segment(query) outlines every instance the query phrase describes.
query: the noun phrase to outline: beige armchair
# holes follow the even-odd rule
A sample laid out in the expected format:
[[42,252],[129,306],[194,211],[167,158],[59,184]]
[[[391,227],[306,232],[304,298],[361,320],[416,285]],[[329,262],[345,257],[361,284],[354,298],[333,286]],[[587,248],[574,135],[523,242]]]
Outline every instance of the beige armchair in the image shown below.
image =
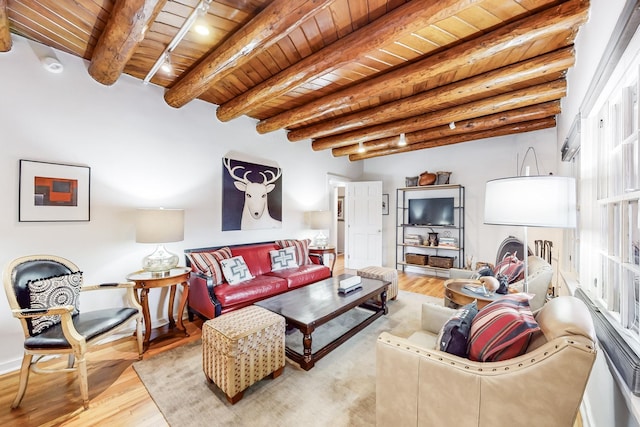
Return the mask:
[[[531,309],[535,311],[544,305],[548,292],[549,285],[551,284],[553,274],[553,270],[550,264],[542,258],[537,256],[528,256],[528,293],[535,294],[530,303]],[[473,277],[476,271],[453,268],[449,272],[450,279],[469,279]],[[524,279],[510,284],[509,288],[522,292]]]
[[476,362],[436,350],[436,337],[442,326],[455,310],[432,304],[424,304],[422,310],[422,329],[408,338],[400,338],[385,332],[378,337],[376,353],[376,410],[377,426],[474,426],[478,427],[555,426],[571,427],[576,417],[596,354],[595,334],[591,317],[585,305],[575,297],[564,296],[553,299],[534,315],[542,331],[533,337],[525,354],[509,360],[497,362]]

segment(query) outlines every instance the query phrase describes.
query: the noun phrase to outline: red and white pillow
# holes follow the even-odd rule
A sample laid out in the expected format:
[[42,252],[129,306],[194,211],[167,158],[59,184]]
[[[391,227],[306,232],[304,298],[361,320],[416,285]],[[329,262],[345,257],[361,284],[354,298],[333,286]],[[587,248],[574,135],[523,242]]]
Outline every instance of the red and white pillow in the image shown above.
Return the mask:
[[472,322],[468,343],[468,356],[472,361],[491,362],[509,359],[524,354],[526,351],[532,335],[540,329],[530,309],[529,302],[531,295],[521,293],[507,295],[483,307],[474,318]]
[[312,240],[308,239],[300,240],[290,239],[285,240],[278,240],[275,242],[280,248],[284,248],[293,246],[296,250],[296,261],[299,266],[312,264],[312,263],[309,257],[309,246]]
[[192,266],[194,266],[196,270],[212,278],[214,285],[218,285],[224,282],[225,278],[222,271],[220,263],[223,259],[228,259],[233,256],[229,247],[224,247],[217,250],[209,252],[190,252],[186,254]]

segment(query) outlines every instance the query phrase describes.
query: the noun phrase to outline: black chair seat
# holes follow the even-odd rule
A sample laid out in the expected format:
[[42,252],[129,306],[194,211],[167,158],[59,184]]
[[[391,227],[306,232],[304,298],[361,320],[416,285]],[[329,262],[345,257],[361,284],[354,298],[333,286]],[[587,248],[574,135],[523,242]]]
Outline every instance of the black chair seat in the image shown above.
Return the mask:
[[[88,341],[124,323],[139,313],[136,309],[127,307],[122,308],[106,309],[89,312],[81,312],[73,317],[73,323],[77,331]],[[70,349],[70,345],[64,336],[61,324],[56,324],[38,335],[26,338],[24,344],[25,349]]]

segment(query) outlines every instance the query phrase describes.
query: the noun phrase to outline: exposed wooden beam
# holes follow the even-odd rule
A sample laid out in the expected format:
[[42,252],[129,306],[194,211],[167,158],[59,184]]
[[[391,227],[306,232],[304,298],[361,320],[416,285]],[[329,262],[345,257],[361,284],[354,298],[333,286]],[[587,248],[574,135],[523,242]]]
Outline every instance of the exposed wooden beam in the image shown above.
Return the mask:
[[312,142],[313,151],[335,148],[351,145],[356,143],[398,135],[403,132],[408,133],[462,120],[478,117],[560,99],[566,95],[566,79],[561,79],[553,82],[536,85],[531,87],[440,110],[380,125],[332,136],[317,139]]
[[149,23],[153,21],[164,5],[167,0],[117,0],[113,7],[111,14],[93,52],[88,72],[97,81],[105,85],[111,85],[117,81],[138,45],[143,39]]
[[508,125],[495,129],[466,134],[452,136],[438,140],[433,140],[400,147],[390,148],[363,153],[349,155],[349,160],[354,161],[389,155],[402,153],[454,144],[469,141],[534,131],[555,127],[556,123],[555,116],[542,119]]
[[217,110],[217,117],[222,121],[228,121],[250,111],[258,105],[280,96],[304,83],[334,70],[373,50],[378,49],[389,44],[389,40],[394,40],[402,35],[417,31],[440,20],[452,16],[480,0],[425,0],[408,2],[369,24],[300,61],[242,94],[221,105]]
[[12,42],[10,32],[9,22],[8,18],[7,1],[9,0],[0,0],[0,52],[7,52],[11,50]]
[[[561,112],[560,100],[543,103],[467,120],[457,122],[453,130],[449,125],[445,125],[406,134],[406,140],[408,145],[466,134],[490,130],[504,126],[553,116]],[[398,135],[362,143],[366,151],[372,151],[398,147]],[[359,144],[332,149],[332,153],[335,157],[358,153]]]
[[[589,4],[588,0],[572,0],[529,17],[514,22],[475,39],[466,42],[445,51],[363,82],[349,87],[306,104],[263,120],[262,131],[286,128],[297,123],[314,119],[356,103],[360,100],[365,100],[390,91],[397,87],[405,87],[427,81],[447,72],[453,72],[462,67],[491,60],[498,52],[509,50],[517,46],[550,38],[558,34],[571,31],[575,34],[588,17]],[[566,37],[566,45],[571,44],[574,37]],[[476,66],[478,73],[489,71]]]
[[166,102],[173,107],[181,107],[199,96],[207,90],[217,84],[236,67],[242,66],[258,53],[267,49],[292,31],[309,18],[330,5],[336,0],[310,0],[304,1],[276,0],[271,3],[242,28],[236,32],[183,77],[175,83],[173,87],[166,92],[164,97]]
[[575,61],[573,47],[567,47],[535,58],[497,69],[494,71],[420,93],[414,96],[405,98],[373,108],[294,130],[288,133],[288,139],[293,142],[308,138],[316,138],[374,125],[440,109],[452,103],[466,103],[492,95],[513,90],[515,85],[519,84],[525,86],[524,82],[546,76],[550,79],[558,79]]

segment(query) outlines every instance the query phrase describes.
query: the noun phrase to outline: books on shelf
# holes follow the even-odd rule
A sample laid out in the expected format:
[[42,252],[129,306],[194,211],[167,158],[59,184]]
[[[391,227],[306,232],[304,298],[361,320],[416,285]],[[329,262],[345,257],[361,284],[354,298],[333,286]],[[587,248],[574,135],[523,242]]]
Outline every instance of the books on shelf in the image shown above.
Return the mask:
[[423,244],[423,240],[422,236],[415,234],[407,234],[405,237],[405,244],[421,245]]
[[440,238],[439,239],[439,246],[452,247],[457,247],[457,239],[453,237],[442,237]]

